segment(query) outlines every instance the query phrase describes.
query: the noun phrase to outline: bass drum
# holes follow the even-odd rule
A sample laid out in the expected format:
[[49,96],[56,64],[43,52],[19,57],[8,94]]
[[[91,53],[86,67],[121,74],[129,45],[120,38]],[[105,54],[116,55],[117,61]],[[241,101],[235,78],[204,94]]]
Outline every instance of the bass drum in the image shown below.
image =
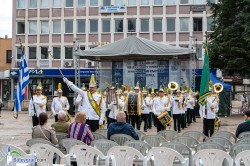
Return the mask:
[[128,111],[128,115],[141,115],[141,93],[137,93],[131,92],[128,95],[126,105],[127,109],[126,110]]

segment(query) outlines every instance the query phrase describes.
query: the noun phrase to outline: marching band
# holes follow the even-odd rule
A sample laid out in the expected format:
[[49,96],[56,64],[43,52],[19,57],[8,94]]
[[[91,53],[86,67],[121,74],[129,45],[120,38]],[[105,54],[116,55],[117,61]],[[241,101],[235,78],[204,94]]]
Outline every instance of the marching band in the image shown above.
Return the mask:
[[[167,125],[170,129],[173,119],[173,129],[178,132],[191,125],[192,121],[195,122],[195,112],[194,108],[198,105],[197,93],[193,92],[191,88],[185,87],[181,87],[175,82],[170,82],[167,87],[160,86],[157,95],[156,94],[154,89],[149,90],[145,86],[141,91],[139,81],[134,88],[124,85],[121,88],[112,86],[106,88],[103,94],[98,93],[94,76],[92,74],[90,81],[88,90],[84,85],[81,89],[77,87],[64,76],[63,81],[67,84],[69,88],[78,93],[78,95],[73,104],[78,105],[78,112],[85,112],[87,116],[87,120],[86,123],[90,125],[90,127],[93,132],[100,128],[103,128],[107,121],[107,126],[116,121],[116,116],[120,111],[124,111],[127,116],[127,122],[131,124],[135,128],[140,131],[142,120],[144,123],[143,129],[146,133],[147,130],[152,128],[153,124],[157,128],[157,132],[164,130],[166,130]],[[219,106],[219,102],[218,93],[222,92],[223,86],[221,85],[215,85],[210,91],[208,96],[204,99],[206,104],[200,106],[199,113],[204,125],[203,129],[206,136],[211,136],[214,132],[214,125]],[[41,94],[42,87],[40,84],[37,88],[37,94],[33,96],[29,106],[29,113],[33,120],[33,125],[37,125],[37,117],[41,112],[45,112],[47,98]],[[58,86],[58,97],[54,97],[51,107],[52,112],[55,117],[55,121],[57,121],[57,116],[58,111],[62,110],[66,111],[69,110],[69,105],[67,97],[62,96],[61,83]]]

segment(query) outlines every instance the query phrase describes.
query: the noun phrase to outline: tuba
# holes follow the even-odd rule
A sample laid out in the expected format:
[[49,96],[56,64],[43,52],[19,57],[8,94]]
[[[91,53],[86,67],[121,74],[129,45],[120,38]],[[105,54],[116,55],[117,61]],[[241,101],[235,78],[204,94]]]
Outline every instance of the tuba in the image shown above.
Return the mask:
[[178,86],[178,83],[174,82],[169,82],[168,87],[169,89],[173,91],[177,90]]
[[223,91],[223,87],[224,88],[222,84],[220,83],[216,83],[215,85],[214,83],[213,89],[216,94],[218,94]]

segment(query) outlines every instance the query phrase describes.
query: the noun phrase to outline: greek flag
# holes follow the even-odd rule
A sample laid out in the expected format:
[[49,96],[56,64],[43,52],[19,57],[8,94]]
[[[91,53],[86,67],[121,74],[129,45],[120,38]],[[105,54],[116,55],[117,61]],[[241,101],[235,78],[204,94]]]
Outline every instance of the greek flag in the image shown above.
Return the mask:
[[24,99],[25,88],[28,84],[30,80],[29,76],[29,72],[28,67],[24,56],[24,52],[22,49],[22,55],[21,59],[20,66],[18,74],[18,80],[16,89],[16,93],[14,107],[14,112],[15,116],[14,116],[17,120],[18,116],[18,112],[21,111],[22,107],[22,102]]

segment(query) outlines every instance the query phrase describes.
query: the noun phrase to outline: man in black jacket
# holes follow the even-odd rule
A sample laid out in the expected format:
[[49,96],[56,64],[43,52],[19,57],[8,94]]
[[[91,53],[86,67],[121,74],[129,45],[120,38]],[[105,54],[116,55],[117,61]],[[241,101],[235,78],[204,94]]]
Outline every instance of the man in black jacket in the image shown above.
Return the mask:
[[246,111],[244,114],[244,120],[246,121],[238,125],[236,132],[236,134],[235,134],[238,139],[239,134],[243,132],[250,131],[250,111]]
[[107,136],[109,140],[110,138],[113,134],[124,134],[128,135],[132,137],[136,140],[139,140],[138,134],[135,131],[131,124],[126,123],[126,114],[122,111],[121,111],[117,114],[116,118],[117,122],[114,122],[109,125],[108,129],[108,133]]

